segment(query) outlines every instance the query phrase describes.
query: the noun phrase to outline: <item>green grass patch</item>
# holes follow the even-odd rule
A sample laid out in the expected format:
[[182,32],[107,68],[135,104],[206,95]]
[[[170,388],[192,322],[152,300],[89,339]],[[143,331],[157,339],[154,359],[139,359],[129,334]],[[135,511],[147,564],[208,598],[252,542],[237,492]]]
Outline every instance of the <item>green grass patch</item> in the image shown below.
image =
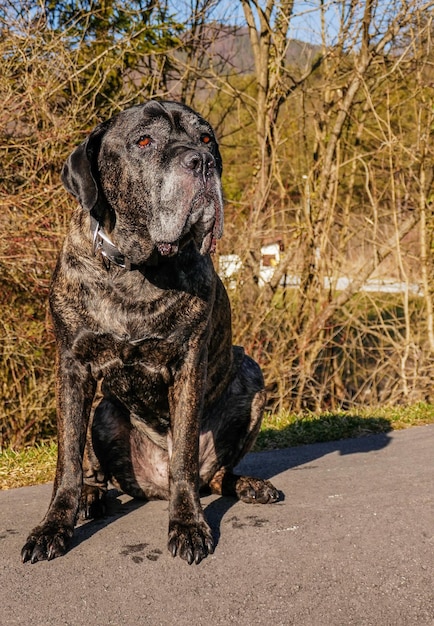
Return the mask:
[[265,416],[255,447],[256,451],[301,445],[312,443],[338,440],[357,437],[415,426],[434,423],[434,405],[422,403],[408,406],[394,407],[363,408],[356,411],[334,412],[317,414],[311,413],[295,414],[291,413],[269,414]]
[[[352,411],[315,414],[311,413],[295,414],[291,413],[269,414],[265,416],[254,450],[267,450],[320,442],[330,441],[358,437],[421,425],[434,424],[434,405],[421,403],[404,407],[390,407],[368,408]],[[49,482],[54,478],[58,445],[52,441],[18,451],[7,449],[0,453],[0,489],[7,489]]]

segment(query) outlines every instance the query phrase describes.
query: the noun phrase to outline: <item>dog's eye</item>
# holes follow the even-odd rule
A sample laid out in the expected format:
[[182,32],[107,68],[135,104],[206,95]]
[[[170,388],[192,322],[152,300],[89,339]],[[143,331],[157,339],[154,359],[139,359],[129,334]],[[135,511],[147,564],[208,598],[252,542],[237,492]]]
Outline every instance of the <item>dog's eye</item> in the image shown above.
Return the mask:
[[151,145],[152,144],[152,140],[151,137],[147,136],[143,136],[138,142],[138,146],[141,148],[145,148]]
[[204,133],[203,135],[202,133],[200,140],[201,138],[202,143],[206,144],[210,144],[212,141],[212,137],[208,133]]

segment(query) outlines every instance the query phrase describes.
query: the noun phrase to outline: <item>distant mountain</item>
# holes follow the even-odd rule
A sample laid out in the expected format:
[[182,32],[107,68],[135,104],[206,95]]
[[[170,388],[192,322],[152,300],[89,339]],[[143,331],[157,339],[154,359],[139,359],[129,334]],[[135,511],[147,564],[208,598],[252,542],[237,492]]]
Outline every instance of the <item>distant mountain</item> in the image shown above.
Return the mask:
[[[208,50],[220,66],[222,71],[232,69],[238,73],[246,74],[250,74],[254,72],[254,61],[248,33],[248,27],[230,27],[219,24],[212,24],[207,27],[207,34],[210,44]],[[288,65],[302,70],[310,66],[314,57],[318,55],[321,49],[320,46],[304,42],[294,39],[289,39],[286,60]]]

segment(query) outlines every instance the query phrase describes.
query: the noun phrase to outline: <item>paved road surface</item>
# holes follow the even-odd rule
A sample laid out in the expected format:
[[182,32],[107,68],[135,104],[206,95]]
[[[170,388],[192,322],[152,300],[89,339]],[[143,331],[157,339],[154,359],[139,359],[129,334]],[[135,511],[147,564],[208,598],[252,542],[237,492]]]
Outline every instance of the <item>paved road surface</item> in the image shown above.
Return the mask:
[[52,490],[50,485],[0,492],[0,625],[19,624],[29,626],[111,626],[149,625],[154,626],[249,625],[346,626],[350,625],[399,626],[434,625],[434,425],[389,434],[250,455],[242,462],[243,470],[271,479],[285,495],[283,502],[266,506],[244,504],[213,496],[202,499],[217,541],[216,553],[197,566],[172,558],[166,548],[167,502],[137,503],[125,497],[113,498],[109,517],[103,523],[92,522],[77,529],[72,549],[62,558],[33,565],[20,563],[19,553],[28,531],[43,516]]

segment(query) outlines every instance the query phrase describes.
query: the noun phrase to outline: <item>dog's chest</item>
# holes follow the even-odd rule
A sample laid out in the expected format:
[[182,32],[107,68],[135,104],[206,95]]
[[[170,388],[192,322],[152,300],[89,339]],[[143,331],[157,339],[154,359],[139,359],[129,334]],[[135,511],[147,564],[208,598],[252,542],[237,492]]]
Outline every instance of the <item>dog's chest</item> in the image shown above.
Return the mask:
[[132,345],[142,346],[144,351],[160,342],[169,342],[171,346],[182,345],[199,329],[207,319],[209,314],[209,304],[196,296],[181,291],[169,290],[153,293],[136,293],[132,291],[124,293],[112,289],[108,289],[94,297],[90,297],[87,308],[87,314],[91,319],[91,326],[98,328],[99,332],[109,333],[121,337],[128,338]]
[[98,271],[81,274],[69,265],[62,265],[53,282],[51,304],[55,325],[69,327],[72,350],[76,358],[90,366],[95,378],[117,377],[127,375],[134,387],[136,380],[149,379],[153,385],[167,384],[172,370],[184,360],[192,345],[201,343],[207,335],[214,300],[215,279],[211,262],[200,257],[199,261],[168,264],[146,275],[138,271],[126,272],[122,270],[110,272]]
[[151,420],[155,429],[165,428],[168,414],[168,391],[182,362],[187,359],[191,345],[203,340],[203,333],[198,331],[206,325],[206,308],[198,299],[187,295],[168,292],[155,299],[136,300],[126,303],[111,297],[110,304],[105,311],[95,308],[95,319],[99,319],[97,332],[82,332],[75,342],[75,353],[83,361],[88,363],[95,379],[103,380],[103,387],[106,394],[114,396],[128,408],[130,412],[146,422]]

